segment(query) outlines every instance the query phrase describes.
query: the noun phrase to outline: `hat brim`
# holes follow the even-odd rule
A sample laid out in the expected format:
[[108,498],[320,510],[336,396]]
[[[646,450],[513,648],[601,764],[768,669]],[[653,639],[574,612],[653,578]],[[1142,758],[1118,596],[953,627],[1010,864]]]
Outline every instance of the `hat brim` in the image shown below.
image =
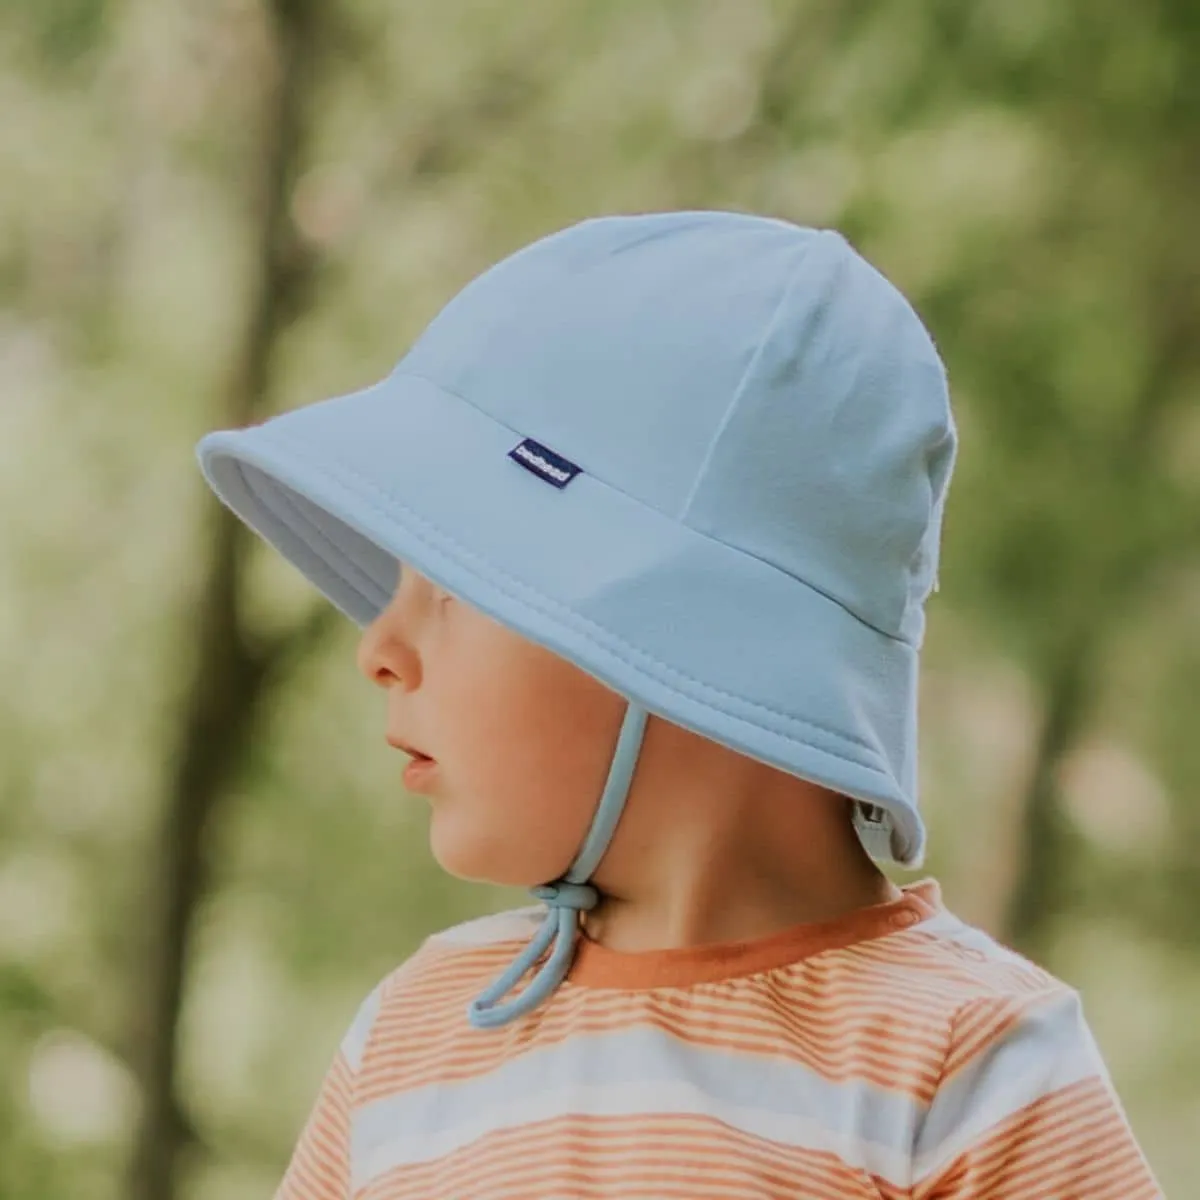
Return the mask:
[[360,627],[371,622],[390,600],[401,560],[506,626],[556,652],[649,710],[768,764],[883,808],[889,819],[879,828],[858,826],[873,853],[913,867],[922,861],[924,830],[915,808],[917,650],[868,626],[830,598],[772,565],[695,531],[583,471],[564,488],[554,488],[507,456],[530,431],[515,430],[427,380],[399,371],[365,390],[299,408],[248,428],[210,433],[196,447],[203,474],[219,498]]

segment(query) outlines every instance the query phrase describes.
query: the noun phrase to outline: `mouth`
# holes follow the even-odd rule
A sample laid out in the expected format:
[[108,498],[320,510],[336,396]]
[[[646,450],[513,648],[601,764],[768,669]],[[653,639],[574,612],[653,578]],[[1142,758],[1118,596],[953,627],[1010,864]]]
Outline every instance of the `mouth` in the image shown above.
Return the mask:
[[394,748],[406,753],[417,763],[434,761],[430,756],[404,740],[389,734],[386,738],[387,743]]
[[434,759],[410,744],[400,739],[388,736],[387,740],[389,744],[410,756],[410,760],[406,765],[402,774],[403,783],[410,792],[427,793],[433,786],[438,774],[438,764]]

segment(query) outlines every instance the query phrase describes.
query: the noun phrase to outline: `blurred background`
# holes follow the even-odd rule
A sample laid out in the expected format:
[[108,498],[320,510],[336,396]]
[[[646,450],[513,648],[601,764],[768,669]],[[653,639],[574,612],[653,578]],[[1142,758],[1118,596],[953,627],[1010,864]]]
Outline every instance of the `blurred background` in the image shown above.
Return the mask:
[[432,929],[517,899],[442,877],[426,850],[423,803],[401,794],[402,758],[383,744],[382,709],[354,668],[355,633],[287,567],[231,524],[204,487],[192,451],[201,434],[364,385],[384,375],[445,300],[484,266],[535,237],[595,213],[691,207],[747,209],[841,229],[918,305],[948,362],[962,442],[924,660],[922,782],[935,872],[952,906],[1077,985],[1136,1131],[1171,1197],[1200,1196],[1200,324],[1200,10],[1193,0],[880,0],[868,5],[812,0],[4,0],[0,7],[0,986],[0,1196],[17,1200],[240,1200],[271,1195],[334,1047],[362,996]]

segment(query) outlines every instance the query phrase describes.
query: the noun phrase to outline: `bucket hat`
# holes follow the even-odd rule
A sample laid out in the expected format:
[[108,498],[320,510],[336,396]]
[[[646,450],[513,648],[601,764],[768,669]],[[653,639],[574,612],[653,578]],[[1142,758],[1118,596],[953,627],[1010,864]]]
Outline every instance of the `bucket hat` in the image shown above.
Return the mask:
[[[943,365],[923,324],[900,292],[838,233],[739,212],[679,212],[597,217],[544,237],[482,272],[443,308],[386,378],[357,392],[299,407],[247,428],[210,432],[196,447],[201,469],[216,495],[360,627],[388,605],[403,561],[503,624],[571,661],[628,699],[628,706],[595,822],[570,872],[534,892],[548,905],[545,924],[518,961],[470,1008],[476,1026],[502,1025],[546,998],[568,970],[580,912],[597,901],[588,881],[620,816],[649,712],[854,799],[857,833],[872,856],[915,868],[922,861],[925,833],[917,808],[917,681],[925,602],[936,581],[942,514],[957,445]],[[537,973],[515,1000],[501,1000],[533,968]]]

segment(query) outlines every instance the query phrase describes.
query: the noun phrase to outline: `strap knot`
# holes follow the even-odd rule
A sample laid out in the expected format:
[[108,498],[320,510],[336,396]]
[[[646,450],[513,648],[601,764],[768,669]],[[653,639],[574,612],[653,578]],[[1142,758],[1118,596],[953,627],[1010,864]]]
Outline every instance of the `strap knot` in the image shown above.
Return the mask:
[[582,884],[561,880],[554,883],[539,886],[531,889],[533,896],[542,901],[550,908],[570,910],[576,912],[590,911],[598,905],[599,897],[597,889],[589,884]]

